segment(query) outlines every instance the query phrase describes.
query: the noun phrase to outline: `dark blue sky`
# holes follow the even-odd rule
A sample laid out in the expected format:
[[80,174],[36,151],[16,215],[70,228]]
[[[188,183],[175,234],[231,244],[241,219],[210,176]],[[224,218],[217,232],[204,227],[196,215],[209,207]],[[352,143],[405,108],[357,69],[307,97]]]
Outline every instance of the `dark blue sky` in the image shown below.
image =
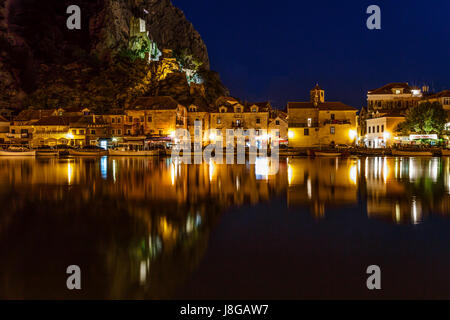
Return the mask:
[[[379,87],[388,82],[406,82],[417,85],[428,84],[437,91],[450,88],[450,0],[399,0],[379,1],[351,0],[339,1],[323,0],[319,1],[271,0],[172,0],[175,5],[182,9],[207,44],[212,69],[219,72],[224,83],[230,90],[232,95],[248,101],[271,100],[274,106],[285,106],[287,101],[308,99],[310,89],[318,82],[326,91],[326,100],[338,100],[359,108],[365,103],[367,90]],[[371,31],[366,28],[366,8],[373,3],[381,7],[382,29]]]

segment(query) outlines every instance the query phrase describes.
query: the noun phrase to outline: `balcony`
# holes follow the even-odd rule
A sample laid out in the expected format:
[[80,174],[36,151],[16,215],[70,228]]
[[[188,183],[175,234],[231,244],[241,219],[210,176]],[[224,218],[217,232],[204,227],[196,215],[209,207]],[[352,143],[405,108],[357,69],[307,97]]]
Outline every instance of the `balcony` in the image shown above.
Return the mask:
[[244,128],[244,123],[242,122],[239,123],[233,122],[231,126],[233,129],[240,129]]
[[292,128],[314,128],[319,127],[319,124],[317,122],[313,122],[308,124],[309,123],[299,123],[289,122],[289,127]]
[[325,120],[324,123],[324,125],[332,124],[333,125],[338,125],[351,124],[350,120]]

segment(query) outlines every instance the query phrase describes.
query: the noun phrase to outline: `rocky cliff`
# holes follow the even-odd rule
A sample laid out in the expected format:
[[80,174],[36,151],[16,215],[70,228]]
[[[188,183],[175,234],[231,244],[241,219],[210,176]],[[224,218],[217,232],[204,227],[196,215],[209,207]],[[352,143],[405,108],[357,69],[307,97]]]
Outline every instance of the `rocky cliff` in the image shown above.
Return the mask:
[[[206,47],[198,33],[180,10],[172,5],[170,0],[21,0],[3,0],[0,5],[0,106],[22,108],[32,104],[36,107],[71,106],[78,104],[92,102],[85,96],[95,95],[96,105],[105,104],[102,108],[121,105],[137,95],[150,95],[167,93],[186,101],[192,98],[190,94],[202,92],[206,101],[212,101],[219,95],[229,94],[222,84],[217,74],[209,70],[209,60]],[[161,49],[171,49],[175,52],[189,52],[201,66],[199,71],[205,80],[203,90],[190,90],[185,78],[176,73],[162,80],[157,71],[168,61],[157,61],[148,66],[138,61],[126,61],[119,55],[129,46],[132,17],[144,19],[150,39]],[[81,9],[82,30],[68,30],[66,26],[66,7],[76,3]],[[110,88],[123,91],[119,92],[106,89],[101,81],[107,81]],[[157,89],[161,81],[162,89]]]

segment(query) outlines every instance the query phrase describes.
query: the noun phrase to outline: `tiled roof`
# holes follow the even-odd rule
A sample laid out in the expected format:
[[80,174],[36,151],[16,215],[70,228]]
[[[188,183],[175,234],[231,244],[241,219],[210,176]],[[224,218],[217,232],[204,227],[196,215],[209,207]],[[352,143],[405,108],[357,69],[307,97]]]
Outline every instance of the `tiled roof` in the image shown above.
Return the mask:
[[55,116],[51,116],[47,117],[44,117],[39,120],[33,125],[38,126],[67,126],[72,123],[76,122],[80,120],[81,116],[75,117]]
[[[323,103],[319,103],[317,107],[320,110],[329,110],[344,111],[348,110],[349,111],[356,111],[357,109],[341,102],[325,102]],[[288,102],[288,108],[291,109],[314,109],[316,108],[313,102]]]
[[31,109],[27,109],[20,112],[16,118],[13,120],[20,121],[24,121],[37,120],[42,118],[43,117],[48,117],[54,114],[55,110],[54,109],[36,110]]
[[431,95],[427,97],[427,99],[431,99],[445,97],[450,97],[450,90],[445,90],[440,92],[439,92]]
[[410,93],[412,88],[414,87],[410,87],[408,83],[404,82],[405,83],[390,83],[383,86],[379,88],[370,90],[369,89],[368,94],[393,94],[392,89],[397,88],[404,89],[404,93]]
[[141,97],[139,98],[132,104],[130,109],[134,109],[155,110],[160,110],[175,109],[177,108],[179,104],[176,100],[169,96],[156,96],[154,97]]

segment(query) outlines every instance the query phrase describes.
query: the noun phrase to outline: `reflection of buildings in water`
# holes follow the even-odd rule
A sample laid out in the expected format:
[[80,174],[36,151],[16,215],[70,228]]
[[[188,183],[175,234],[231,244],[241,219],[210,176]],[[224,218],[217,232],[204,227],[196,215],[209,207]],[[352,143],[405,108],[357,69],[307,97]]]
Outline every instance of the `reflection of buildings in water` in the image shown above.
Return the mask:
[[397,223],[420,223],[431,212],[442,214],[447,213],[449,192],[443,190],[448,190],[449,164],[449,159],[443,158],[423,158],[419,157],[401,158],[374,157],[365,159],[364,174],[366,188],[365,193],[367,200],[367,208],[368,216],[385,219]]
[[323,217],[325,213],[325,208],[331,206],[341,206],[353,204],[357,202],[358,186],[358,160],[351,158],[347,159],[335,158],[316,158],[314,159],[306,158],[289,159],[288,168],[288,181],[289,187],[287,195],[288,206],[311,205],[311,210],[316,217]]
[[[15,252],[0,247],[1,260],[11,262],[2,266],[2,272],[17,289],[4,289],[0,296],[25,297],[22,289],[24,281],[31,280],[14,272],[18,263],[25,265],[36,259],[35,254],[40,252],[49,257],[47,265],[56,265],[61,262],[60,250],[85,251],[84,255],[77,258],[86,265],[97,265],[103,273],[104,292],[93,292],[91,297],[128,298],[127,294],[132,291],[135,298],[168,298],[176,287],[196,266],[206,250],[210,229],[225,206],[232,204],[253,203],[268,200],[271,194],[284,188],[286,179],[282,169],[278,176],[260,174],[266,172],[265,164],[232,166],[208,164],[198,165],[186,165],[173,163],[168,159],[117,158],[87,159],[4,160],[0,161],[0,193],[7,211],[0,214],[1,230],[0,236],[7,234],[3,232],[8,226],[26,223],[27,219],[37,219],[33,231],[25,234],[25,241],[20,228],[16,234],[18,239],[7,237],[6,243],[30,242],[34,245],[22,251],[20,257]],[[66,249],[47,245],[41,233],[50,234],[53,243],[60,243]],[[30,291],[28,297],[44,296]],[[89,241],[89,250],[79,247]],[[90,255],[85,252],[99,252],[101,255]],[[51,288],[52,278],[46,275],[47,280]],[[70,223],[71,232],[67,230],[66,223]],[[69,238],[61,242],[68,234],[72,234]],[[33,204],[40,204],[40,207],[33,208]],[[43,287],[43,283],[34,287]]]

